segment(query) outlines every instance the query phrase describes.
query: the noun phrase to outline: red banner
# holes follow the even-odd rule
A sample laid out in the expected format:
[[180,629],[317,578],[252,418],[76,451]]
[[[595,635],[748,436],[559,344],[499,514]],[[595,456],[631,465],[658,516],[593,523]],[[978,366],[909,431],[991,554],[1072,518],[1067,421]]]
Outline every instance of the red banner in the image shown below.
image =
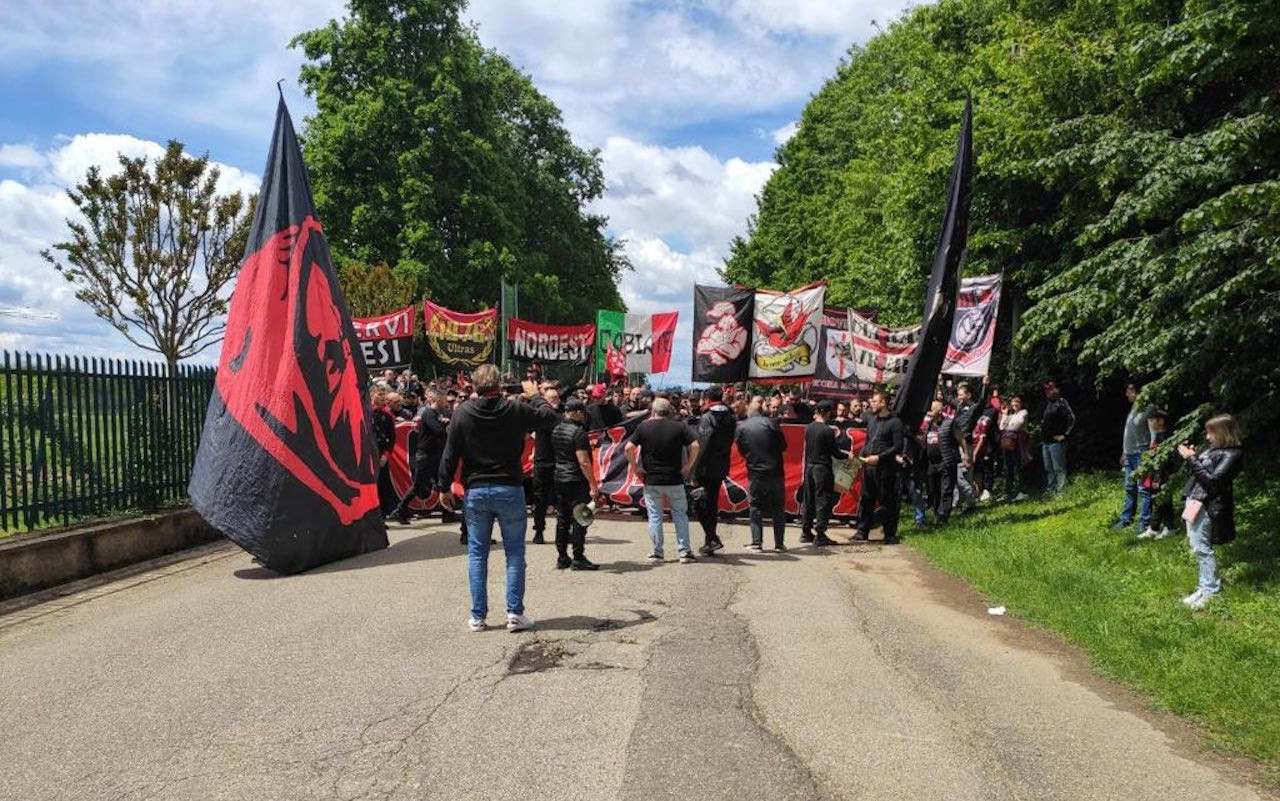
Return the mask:
[[475,367],[492,360],[494,343],[497,329],[497,309],[491,309],[474,313],[457,312],[435,304],[428,300],[424,304],[424,317],[426,340],[434,358],[443,365],[459,367]]
[[[590,433],[594,465],[602,493],[619,506],[643,507],[643,485],[634,474],[625,455],[625,442],[639,422],[634,420],[626,424]],[[787,444],[785,455],[785,507],[787,514],[799,514],[804,458],[804,425],[781,425]],[[721,491],[718,508],[724,512],[745,515],[749,504],[747,471],[745,462],[735,447],[731,453],[730,474]],[[412,484],[410,436],[416,425],[411,422],[397,423],[396,442],[390,460],[392,482],[398,495],[403,495]],[[841,494],[833,510],[833,517],[851,517],[855,514],[860,493],[861,473],[849,492]],[[866,432],[851,428],[848,432],[855,453],[861,449]],[[412,508],[422,510],[436,508],[437,496],[434,492],[428,499],[413,502]],[[531,437],[526,443],[524,465],[526,476],[531,472],[533,442]],[[460,494],[463,487],[455,480],[454,491]]]
[[407,367],[411,364],[413,340],[415,332],[416,306],[411,306],[387,315],[364,318],[352,318],[353,325],[368,369],[399,368]]
[[575,325],[562,325],[542,324],[512,318],[507,321],[507,336],[511,343],[511,353],[514,358],[530,361],[585,364],[593,353],[596,330],[595,324]]

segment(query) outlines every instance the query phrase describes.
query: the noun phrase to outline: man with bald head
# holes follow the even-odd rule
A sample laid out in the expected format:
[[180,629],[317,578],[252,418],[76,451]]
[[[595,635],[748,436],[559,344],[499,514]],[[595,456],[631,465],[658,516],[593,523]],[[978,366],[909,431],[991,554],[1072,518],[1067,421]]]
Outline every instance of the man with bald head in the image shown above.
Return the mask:
[[673,417],[674,408],[666,397],[653,400],[651,417],[638,426],[626,446],[626,454],[635,473],[643,482],[652,548],[649,559],[654,562],[664,562],[663,505],[669,506],[676,533],[680,563],[695,562],[690,540],[687,498],[685,481],[697,460],[699,445],[692,428]]

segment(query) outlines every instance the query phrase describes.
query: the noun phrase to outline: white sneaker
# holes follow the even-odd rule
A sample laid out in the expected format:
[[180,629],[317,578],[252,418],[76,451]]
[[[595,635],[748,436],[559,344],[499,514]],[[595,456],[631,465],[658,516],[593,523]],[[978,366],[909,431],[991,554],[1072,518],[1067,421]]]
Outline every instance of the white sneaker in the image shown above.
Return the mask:
[[1157,533],[1154,528],[1148,527],[1137,535],[1137,539],[1153,539],[1157,537]]
[[1182,604],[1195,608],[1193,605],[1200,601],[1204,594],[1199,590],[1198,590],[1182,599]]
[[1163,539],[1171,535],[1172,531],[1166,526],[1162,526],[1161,530],[1155,534],[1155,539]]
[[1022,501],[1027,500],[1029,496],[1026,493],[1020,492],[1012,499],[1015,501]]
[[991,500],[991,495],[990,490],[984,489],[980,497],[980,501],[987,502]]
[[469,630],[473,632],[481,632],[487,630],[487,622],[483,619],[471,618],[468,625]]
[[1193,601],[1187,605],[1191,610],[1196,611],[1204,609],[1213,597],[1213,593],[1198,593],[1198,597]]
[[535,624],[532,619],[522,614],[508,614],[507,619],[507,629],[511,632],[518,632],[533,629]]

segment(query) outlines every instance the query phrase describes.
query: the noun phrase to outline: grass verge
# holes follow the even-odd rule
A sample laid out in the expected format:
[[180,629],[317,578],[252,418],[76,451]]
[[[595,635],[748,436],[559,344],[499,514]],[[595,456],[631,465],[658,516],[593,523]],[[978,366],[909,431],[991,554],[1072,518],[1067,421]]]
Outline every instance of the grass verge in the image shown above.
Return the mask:
[[1100,671],[1149,695],[1155,705],[1201,723],[1211,745],[1263,762],[1265,782],[1280,785],[1280,541],[1275,526],[1280,517],[1280,482],[1239,487],[1239,539],[1216,549],[1225,589],[1204,612],[1190,612],[1179,600],[1196,588],[1196,568],[1181,531],[1161,541],[1136,541],[1135,530],[1112,531],[1122,500],[1119,476],[1082,475],[1061,498],[993,505],[935,530],[917,530],[908,542],[945,570],[962,578],[1008,610],[1085,648]]

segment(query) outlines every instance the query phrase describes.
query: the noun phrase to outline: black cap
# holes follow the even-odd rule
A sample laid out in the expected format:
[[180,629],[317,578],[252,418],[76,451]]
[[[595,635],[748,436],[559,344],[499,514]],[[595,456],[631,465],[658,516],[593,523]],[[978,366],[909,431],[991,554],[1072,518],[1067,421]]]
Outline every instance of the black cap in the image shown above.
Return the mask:
[[585,411],[586,407],[585,403],[580,399],[576,397],[570,397],[564,404],[564,410],[566,413],[571,412],[578,412]]

